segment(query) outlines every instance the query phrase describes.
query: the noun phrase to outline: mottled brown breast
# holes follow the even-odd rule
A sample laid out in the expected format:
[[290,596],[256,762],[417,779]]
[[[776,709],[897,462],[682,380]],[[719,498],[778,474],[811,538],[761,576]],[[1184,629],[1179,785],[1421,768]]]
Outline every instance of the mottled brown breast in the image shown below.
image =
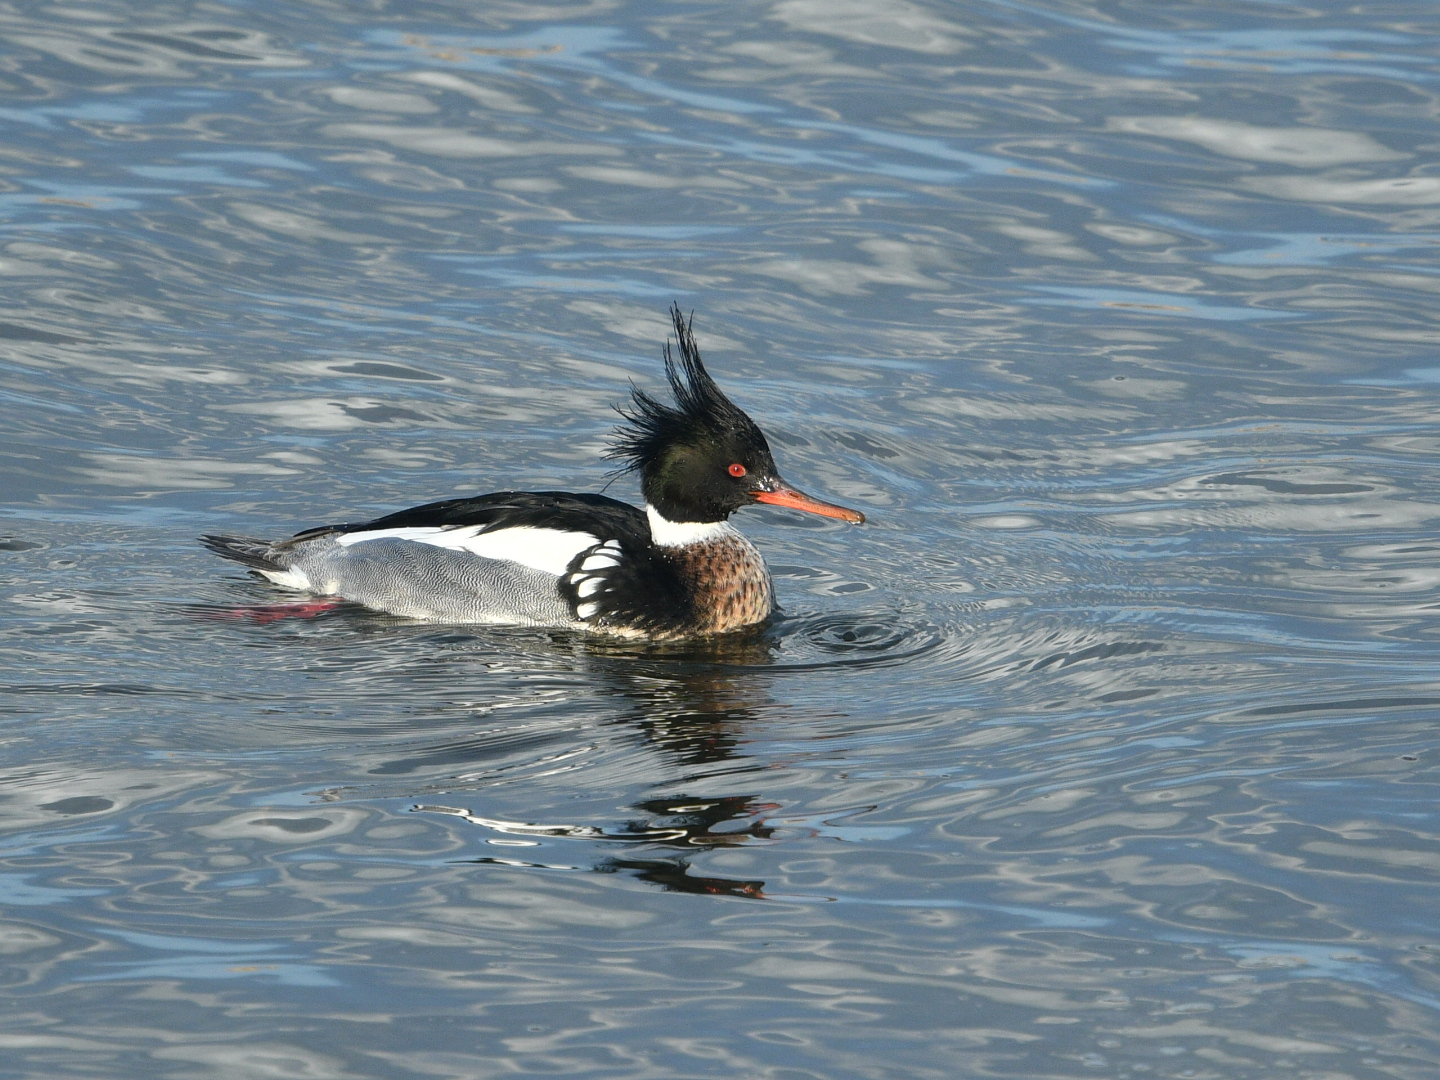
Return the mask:
[[741,533],[731,532],[710,542],[667,550],[667,556],[693,597],[695,608],[695,633],[720,633],[763,622],[775,609],[773,582],[760,552]]

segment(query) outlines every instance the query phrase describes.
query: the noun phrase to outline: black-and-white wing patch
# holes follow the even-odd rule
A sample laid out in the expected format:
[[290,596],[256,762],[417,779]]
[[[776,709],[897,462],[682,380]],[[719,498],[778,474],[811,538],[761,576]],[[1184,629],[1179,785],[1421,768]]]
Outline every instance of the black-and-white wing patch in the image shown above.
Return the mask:
[[609,539],[580,554],[560,580],[560,590],[578,620],[598,629],[612,627],[619,631],[662,635],[682,632],[696,621],[692,596],[684,586],[673,563],[659,550],[648,544],[633,545],[621,539]]
[[561,591],[572,604],[577,618],[582,621],[590,621],[614,607],[613,591],[615,582],[611,580],[611,572],[622,563],[624,554],[619,540],[612,539],[592,547],[577,558],[562,582]]

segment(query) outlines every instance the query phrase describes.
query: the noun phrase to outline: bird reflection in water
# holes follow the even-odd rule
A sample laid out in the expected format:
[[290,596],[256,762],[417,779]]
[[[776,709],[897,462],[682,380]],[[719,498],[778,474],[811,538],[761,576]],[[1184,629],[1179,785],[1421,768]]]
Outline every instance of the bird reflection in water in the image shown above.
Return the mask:
[[[633,651],[588,650],[604,671],[601,681],[609,692],[626,699],[629,705],[613,723],[630,727],[680,765],[690,767],[711,765],[742,757],[739,747],[759,708],[775,706],[756,686],[752,668],[771,661],[775,643],[764,634],[745,634],[690,645],[684,649],[648,650],[642,658]],[[670,891],[764,899],[764,882],[693,874],[689,856],[695,852],[772,840],[775,830],[765,818],[782,807],[752,794],[697,796],[678,794],[636,803],[637,818],[612,827],[493,820],[460,808],[428,805],[414,809],[453,815],[497,833],[515,837],[550,837],[642,846],[647,850],[632,857],[606,856],[590,867],[560,866],[493,857],[469,860],[475,862],[631,874]],[[624,670],[609,666],[619,659]],[[511,843],[529,846],[522,838]]]
[[762,710],[773,710],[776,704],[758,688],[754,669],[771,665],[777,645],[769,635],[744,632],[691,643],[683,651],[673,646],[652,649],[638,664],[632,656],[622,670],[605,673],[622,677],[605,680],[607,692],[626,700],[627,705],[613,723],[640,731],[651,744],[684,766],[700,766],[718,763],[740,756],[739,744]]
[[[594,826],[511,822],[485,818],[463,809],[433,805],[415,806],[416,811],[454,815],[495,832],[521,836],[539,836],[642,845],[653,848],[687,851],[769,840],[773,832],[761,815],[780,809],[779,804],[762,802],[749,794],[709,799],[677,797],[646,801],[635,808],[649,816],[607,829]],[[689,859],[679,854],[669,857],[605,858],[587,869],[603,873],[627,872],[670,891],[764,899],[763,881],[693,875],[690,871]],[[487,856],[465,861],[482,864],[578,870],[585,868]],[[727,823],[752,818],[741,828],[723,828]]]

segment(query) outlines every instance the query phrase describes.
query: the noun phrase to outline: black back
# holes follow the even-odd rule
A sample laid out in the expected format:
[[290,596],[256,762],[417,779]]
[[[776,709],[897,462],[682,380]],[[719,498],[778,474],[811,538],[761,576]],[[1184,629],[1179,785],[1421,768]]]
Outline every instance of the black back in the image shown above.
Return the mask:
[[527,527],[589,533],[602,540],[618,539],[628,548],[643,548],[650,544],[650,529],[644,513],[633,506],[605,496],[589,493],[504,491],[473,497],[444,500],[399,511],[367,522],[330,525],[300,532],[291,540],[302,540],[330,533],[350,533],[395,528],[483,526],[488,529]]

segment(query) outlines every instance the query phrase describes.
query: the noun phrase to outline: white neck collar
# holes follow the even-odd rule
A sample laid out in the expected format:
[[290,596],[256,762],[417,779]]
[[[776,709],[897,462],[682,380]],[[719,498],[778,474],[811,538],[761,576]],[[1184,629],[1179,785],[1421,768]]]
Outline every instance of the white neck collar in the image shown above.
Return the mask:
[[683,547],[712,541],[735,531],[727,521],[703,523],[672,522],[647,503],[646,508],[653,543],[662,547]]

